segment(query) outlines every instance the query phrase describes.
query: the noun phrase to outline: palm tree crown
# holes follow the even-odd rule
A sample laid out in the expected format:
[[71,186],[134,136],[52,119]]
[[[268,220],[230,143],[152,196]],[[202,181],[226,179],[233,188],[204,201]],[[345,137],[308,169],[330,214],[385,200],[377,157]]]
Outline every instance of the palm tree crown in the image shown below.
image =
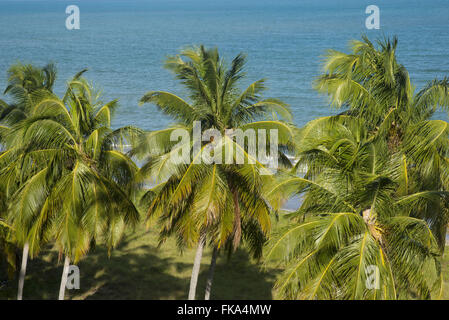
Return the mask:
[[[244,164],[239,166],[221,164],[203,165],[194,163],[193,159],[200,157],[205,147],[213,141],[206,141],[197,152],[190,140],[187,147],[192,150],[189,164],[173,164],[169,159],[177,143],[169,140],[170,135],[175,129],[183,128],[191,133],[193,129],[193,121],[200,121],[202,131],[213,128],[223,132],[222,147],[245,150],[245,159],[252,156],[246,152],[248,146],[241,146],[225,134],[225,130],[242,128],[268,129],[272,128],[279,129],[280,143],[286,144],[291,136],[291,130],[287,123],[277,119],[277,115],[284,116],[289,120],[290,114],[288,106],[277,99],[262,99],[261,94],[265,89],[264,80],[256,81],[243,91],[239,90],[238,85],[243,76],[244,57],[241,53],[232,62],[229,69],[219,55],[217,49],[208,50],[202,47],[185,49],[180,56],[168,57],[165,66],[174,73],[189,92],[190,103],[173,94],[159,91],[148,92],[141,100],[142,103],[153,103],[161,110],[175,119],[177,124],[167,129],[146,134],[134,150],[134,154],[148,159],[141,171],[144,176],[151,177],[156,186],[146,194],[150,200],[149,214],[152,218],[159,217],[165,222],[163,234],[171,233],[175,228],[184,240],[179,243],[197,243],[202,230],[213,225],[217,226],[215,240],[219,246],[223,245],[232,233],[235,246],[240,240],[242,218],[246,229],[256,222],[266,234],[269,229],[268,207],[263,199],[260,171],[265,169],[261,162],[255,161],[255,165]],[[275,118],[267,119],[270,115]]]
[[76,261],[85,254],[93,241],[104,235],[110,248],[116,244],[126,223],[135,223],[138,219],[138,213],[130,199],[136,167],[129,157],[113,148],[125,135],[134,132],[133,128],[110,129],[110,123],[113,112],[117,105],[117,101],[112,101],[104,105],[89,83],[78,74],[69,84],[65,95],[62,100],[50,92],[33,94],[35,103],[28,118],[13,126],[7,136],[8,144],[16,146],[8,150],[5,160],[12,160],[2,171],[8,186],[21,181],[17,190],[12,188],[9,219],[14,227],[20,243],[30,242],[30,255],[36,255],[42,243],[49,239],[55,239],[62,252]]
[[[415,96],[406,69],[396,61],[395,51],[397,43],[396,39],[379,42],[378,49],[365,37],[362,41],[353,41],[351,55],[330,50],[325,63],[326,74],[320,77],[316,83],[318,90],[328,93],[337,107],[348,107],[341,115],[313,120],[301,129],[297,137],[298,168],[307,168],[304,175],[288,174],[279,181],[270,192],[270,198],[288,197],[294,194],[302,194],[301,208],[290,215],[294,222],[276,235],[269,246],[267,257],[275,260],[284,259],[286,270],[276,284],[278,296],[285,298],[391,299],[409,297],[431,298],[441,294],[442,282],[440,261],[448,217],[446,158],[449,154],[447,122],[429,119],[437,106],[448,108],[447,80],[434,81]],[[367,285],[370,267],[377,272],[375,288]]]

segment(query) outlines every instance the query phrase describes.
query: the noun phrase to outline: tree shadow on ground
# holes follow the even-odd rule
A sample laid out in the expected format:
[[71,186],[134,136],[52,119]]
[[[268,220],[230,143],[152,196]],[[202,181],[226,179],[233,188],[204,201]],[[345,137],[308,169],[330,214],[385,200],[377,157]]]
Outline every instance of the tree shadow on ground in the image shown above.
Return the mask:
[[[276,277],[276,271],[272,269],[268,272],[261,269],[259,263],[252,261],[247,251],[243,249],[239,249],[228,259],[226,254],[221,253],[217,260],[214,276],[211,294],[211,299],[220,300],[239,299],[252,300],[272,300],[272,290]],[[197,291],[197,299],[204,299],[205,288],[208,272],[208,264],[201,268],[200,278]]]
[[[173,263],[171,258],[162,258],[158,256],[158,249],[150,245],[143,244],[132,248],[126,248],[128,244],[140,236],[127,238],[109,256],[106,248],[99,246],[90,251],[87,257],[77,264],[80,270],[80,290],[66,290],[66,299],[182,299],[185,294],[185,287],[178,277],[169,273],[169,266]],[[24,299],[57,299],[62,271],[62,261],[58,262],[58,253],[49,248],[41,253],[38,258],[29,260],[24,288]],[[8,287],[0,292],[0,298],[15,299],[17,290],[17,279],[12,279],[9,283]],[[190,268],[189,263],[181,264],[177,263],[178,270]]]
[[[108,256],[108,250],[103,246],[99,246],[91,250],[86,258],[78,263],[80,271],[80,290],[66,290],[66,299],[155,299],[187,299],[194,252],[181,256],[173,246],[157,248],[156,241],[145,232],[137,232],[130,235]],[[211,298],[216,299],[271,299],[271,289],[275,278],[273,269],[270,273],[263,272],[250,258],[245,250],[238,249],[229,260],[224,255],[218,258]],[[62,271],[62,261],[58,261],[58,254],[54,249],[48,248],[41,253],[37,259],[29,260],[24,289],[24,299],[57,299]],[[202,262],[197,294],[198,299],[204,299],[204,291],[210,259],[210,251],[206,250]],[[0,289],[0,299],[15,299],[17,291],[17,279],[12,279],[6,287]]]

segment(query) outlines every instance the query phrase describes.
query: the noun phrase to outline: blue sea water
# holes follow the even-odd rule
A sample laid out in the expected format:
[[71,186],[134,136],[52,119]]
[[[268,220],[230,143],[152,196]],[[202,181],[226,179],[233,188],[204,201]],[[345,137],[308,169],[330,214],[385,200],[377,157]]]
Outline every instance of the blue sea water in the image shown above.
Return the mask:
[[[314,118],[331,113],[326,98],[312,90],[312,80],[321,73],[320,65],[325,49],[347,50],[348,41],[366,34],[372,39],[394,35],[399,37],[398,60],[406,65],[417,88],[424,86],[427,81],[449,75],[449,0],[413,0],[271,0],[148,0],[108,1],[94,0],[46,1],[34,0],[22,1],[0,0],[0,89],[5,88],[7,67],[18,60],[43,65],[50,61],[57,62],[59,73],[56,92],[62,94],[66,80],[85,67],[90,68],[86,76],[102,88],[106,99],[119,98],[121,105],[112,124],[116,127],[131,124],[147,129],[159,129],[171,122],[152,106],[137,107],[139,98],[149,90],[173,91],[181,95],[185,93],[170,73],[161,66],[165,56],[175,54],[183,47],[193,44],[216,45],[228,60],[241,51],[248,53],[246,85],[260,78],[267,78],[269,89],[267,96],[281,98],[292,106],[295,124],[301,125]],[[65,26],[65,7],[72,4],[78,5],[81,13],[81,29],[68,31]],[[373,4],[380,8],[381,30],[367,30],[365,26],[366,7]]]

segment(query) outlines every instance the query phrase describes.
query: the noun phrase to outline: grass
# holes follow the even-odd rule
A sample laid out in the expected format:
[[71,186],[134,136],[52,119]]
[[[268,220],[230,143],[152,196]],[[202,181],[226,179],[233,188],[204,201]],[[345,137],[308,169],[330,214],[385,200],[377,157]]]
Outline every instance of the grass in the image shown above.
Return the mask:
[[[128,233],[119,246],[108,256],[106,248],[102,246],[92,249],[86,257],[77,264],[80,270],[80,290],[66,290],[66,299],[187,299],[189,284],[195,249],[187,250],[181,255],[175,245],[175,241],[170,240],[157,249],[157,231],[145,231],[143,227]],[[225,253],[218,257],[211,299],[272,299],[272,289],[277,272],[273,268],[265,271],[261,271],[260,264],[252,260],[245,249],[239,249],[229,260]],[[58,253],[51,247],[42,252],[38,258],[29,260],[24,288],[24,299],[57,299],[62,269],[62,261],[58,262]],[[206,279],[212,250],[206,249],[203,255],[197,291],[197,299],[203,299]],[[0,287],[0,299],[15,299],[17,291],[17,280],[13,279]],[[0,275],[0,281],[5,278],[3,271]]]
[[[120,245],[108,256],[106,248],[102,246],[92,249],[86,257],[77,264],[80,270],[80,290],[66,290],[66,299],[187,299],[188,290],[195,250],[186,250],[181,256],[173,240],[169,240],[161,247],[157,249],[157,232],[153,230],[148,231],[141,227],[126,235]],[[243,248],[236,251],[230,260],[224,253],[218,258],[211,298],[216,300],[225,299],[273,299],[272,287],[280,270],[273,268],[261,269],[260,264],[250,258],[247,251]],[[24,299],[57,299],[62,269],[62,261],[58,262],[58,254],[53,248],[46,248],[37,259],[29,260],[24,289]],[[205,284],[211,253],[211,249],[206,249],[203,255],[197,291],[197,299],[203,299]],[[13,279],[0,285],[0,299],[15,299],[17,292],[17,279]],[[442,299],[449,300],[449,248],[446,248],[442,265],[444,283]],[[5,272],[0,267],[0,282],[6,278]]]

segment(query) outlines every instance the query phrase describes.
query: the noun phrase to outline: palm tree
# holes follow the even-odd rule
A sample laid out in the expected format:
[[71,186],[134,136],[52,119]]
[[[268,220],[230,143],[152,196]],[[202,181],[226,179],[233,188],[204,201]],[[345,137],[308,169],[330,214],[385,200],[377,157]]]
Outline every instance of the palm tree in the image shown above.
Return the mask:
[[20,62],[11,66],[8,71],[8,84],[4,92],[12,98],[12,103],[8,104],[0,100],[0,121],[5,124],[9,125],[13,125],[27,117],[40,95],[35,94],[39,92],[53,92],[53,88],[57,74],[56,67],[52,62],[42,68],[34,66],[30,64],[22,64]]
[[8,275],[10,277],[12,277],[16,268],[16,257],[15,250],[16,248],[14,244],[11,240],[11,234],[14,234],[14,231],[10,225],[6,221],[7,205],[4,190],[0,189],[0,242],[1,262],[5,262],[7,267]]
[[[292,136],[292,128],[286,123],[278,119],[278,115],[290,120],[290,111],[286,104],[277,99],[262,99],[261,93],[265,90],[264,80],[258,80],[242,91],[238,87],[243,75],[245,57],[241,54],[236,56],[229,67],[220,57],[217,49],[207,49],[202,46],[183,50],[181,54],[167,59],[165,67],[172,71],[189,92],[188,100],[184,100],[174,94],[162,91],[150,91],[142,97],[141,103],[154,103],[161,111],[174,119],[176,124],[166,129],[145,133],[131,153],[147,160],[141,169],[140,175],[154,185],[142,199],[148,206],[149,224],[157,220],[161,228],[160,236],[161,242],[171,235],[175,235],[180,248],[197,245],[188,298],[194,300],[203,247],[209,243],[213,250],[212,260],[206,295],[209,299],[216,256],[221,249],[236,250],[243,237],[256,257],[261,255],[261,246],[270,230],[270,208],[264,197],[262,185],[272,179],[265,164],[260,163],[248,149],[248,145],[237,141],[233,136],[238,129],[277,130],[280,144],[285,146]],[[193,143],[188,139],[179,143],[169,138],[180,129],[189,133],[191,137],[213,129],[219,133],[199,143]],[[187,161],[173,161],[180,150],[188,151]],[[211,154],[211,148],[215,159],[207,164],[199,160]],[[225,150],[232,150],[231,164],[227,164]],[[243,157],[243,164],[235,164],[237,152]],[[281,155],[281,162],[287,162],[286,156]],[[200,131],[194,124],[201,124]]]
[[[51,63],[42,68],[36,67],[32,65],[25,65],[18,63],[8,69],[8,85],[3,94],[10,95],[13,103],[9,104],[0,99],[0,110],[1,134],[2,153],[1,157],[3,162],[8,161],[12,163],[10,155],[12,149],[17,148],[15,144],[9,144],[9,139],[6,139],[12,126],[16,125],[27,118],[30,114],[33,106],[43,94],[52,92],[53,87],[56,76],[56,69],[55,65]],[[29,244],[26,242],[21,244],[23,248],[22,263],[19,276],[18,295],[18,300],[22,299],[24,280],[26,272],[26,268],[29,248]],[[21,178],[18,180],[11,177],[15,174],[10,174],[10,179],[1,182],[7,184],[4,189],[6,189],[5,196],[5,201],[14,191],[25,178],[25,174],[20,172]],[[8,168],[9,164],[5,166],[7,172],[12,173]],[[9,244],[8,248],[10,248],[11,240],[7,240]]]
[[[288,174],[273,187],[269,196],[273,198],[302,194],[302,203],[299,210],[289,215],[293,222],[271,239],[267,255],[268,260],[283,261],[286,270],[276,283],[277,295],[282,298],[394,299],[408,297],[429,298],[441,295],[442,283],[440,260],[443,251],[448,215],[447,171],[448,139],[447,122],[428,119],[438,107],[448,108],[449,104],[448,80],[434,81],[415,95],[406,69],[396,61],[395,53],[397,40],[379,42],[379,50],[365,37],[362,41],[353,41],[351,55],[330,50],[325,63],[326,74],[316,81],[318,90],[329,93],[335,107],[346,107],[347,111],[338,116],[321,118],[309,122],[296,137],[299,161],[295,168],[306,168],[304,175]],[[378,290],[366,285],[370,278],[369,270],[375,270]]]
[[[378,48],[364,36],[362,41],[351,41],[352,54],[347,54],[330,50],[323,68],[327,72],[316,81],[316,88],[321,92],[325,92],[329,94],[333,103],[337,108],[344,107],[349,109],[343,113],[358,118],[365,119],[368,129],[371,134],[387,141],[390,152],[402,152],[406,155],[407,164],[415,169],[423,190],[448,190],[449,186],[446,173],[448,168],[446,159],[447,151],[447,122],[430,119],[438,108],[449,109],[449,78],[431,81],[416,94],[406,68],[397,61],[395,53],[397,48],[398,41],[395,36],[392,40],[386,39],[378,42]],[[429,208],[422,216],[433,220],[432,229],[437,237],[441,250],[444,246],[446,219],[441,219],[439,212]],[[436,212],[438,216],[431,216]]]
[[135,224],[138,219],[138,213],[131,200],[137,168],[130,158],[114,148],[124,139],[139,131],[131,127],[114,130],[110,128],[111,117],[118,104],[115,100],[104,104],[88,82],[77,75],[74,80],[69,82],[67,91],[62,100],[50,92],[42,96],[38,103],[34,105],[29,117],[11,129],[10,140],[21,144],[15,152],[15,165],[21,172],[30,170],[31,175],[14,194],[10,209],[10,221],[24,243],[29,243],[30,256],[35,256],[40,249],[42,243],[54,238],[61,254],[65,256],[64,268],[59,298],[63,299],[69,261],[77,262],[86,253],[91,245],[104,237],[108,247],[112,248],[117,244],[127,224]]
[[[16,248],[12,240],[14,232],[10,225],[6,222],[7,216],[7,208],[8,204],[7,193],[5,189],[5,185],[0,182],[0,250],[2,257],[1,259],[6,262],[8,270],[8,275],[12,277],[13,274],[16,269],[16,257],[15,250]],[[5,135],[8,131],[8,128],[4,126],[0,126],[0,147],[4,142]],[[0,150],[0,158],[4,151],[2,146]],[[0,106],[2,103],[7,104],[0,100]]]
[[[422,209],[439,202],[446,202],[448,193],[439,190],[417,191],[416,182],[400,154],[389,154],[387,144],[382,140],[372,140],[363,121],[351,118],[336,119],[332,117],[308,124],[304,129],[307,133],[299,160],[308,167],[305,177],[294,175],[286,175],[272,188],[272,196],[303,194],[303,201],[298,211],[290,214],[291,223],[272,238],[266,257],[270,260],[284,259],[285,271],[275,284],[279,298],[296,299],[393,299],[404,296],[410,291],[419,297],[428,298],[431,293],[439,295],[441,287],[440,259],[438,243],[426,220],[418,218]],[[376,290],[366,285],[370,276],[368,271],[370,267],[376,270],[379,281]]]

